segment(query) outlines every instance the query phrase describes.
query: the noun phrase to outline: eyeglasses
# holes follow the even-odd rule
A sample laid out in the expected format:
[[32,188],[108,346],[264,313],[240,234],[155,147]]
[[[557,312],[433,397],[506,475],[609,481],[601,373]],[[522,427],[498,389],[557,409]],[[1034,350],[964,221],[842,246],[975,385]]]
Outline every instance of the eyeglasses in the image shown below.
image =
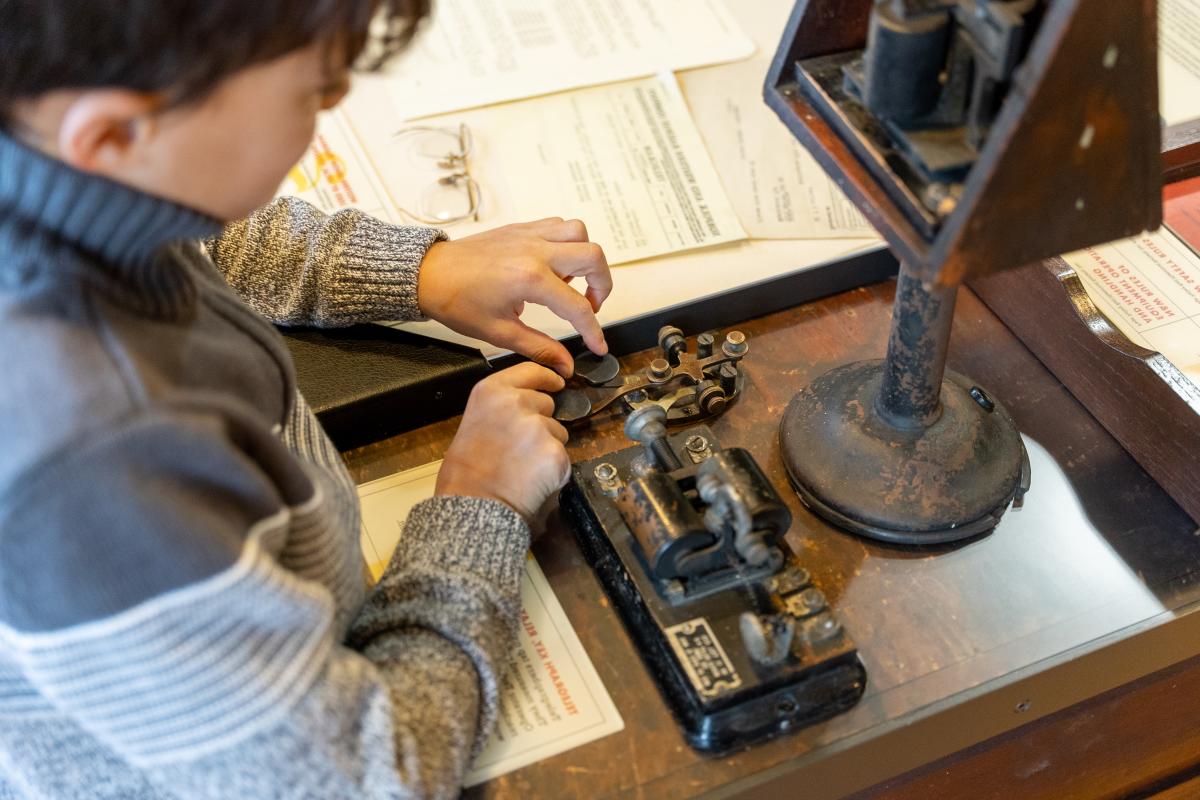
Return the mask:
[[429,126],[410,126],[399,130],[393,135],[403,147],[410,165],[417,170],[428,170],[431,165],[450,173],[436,178],[434,182],[425,188],[417,199],[415,209],[400,207],[402,212],[420,222],[431,225],[447,225],[470,219],[478,221],[481,199],[479,184],[470,176],[467,160],[472,148],[472,136],[466,124],[461,124],[456,128]]

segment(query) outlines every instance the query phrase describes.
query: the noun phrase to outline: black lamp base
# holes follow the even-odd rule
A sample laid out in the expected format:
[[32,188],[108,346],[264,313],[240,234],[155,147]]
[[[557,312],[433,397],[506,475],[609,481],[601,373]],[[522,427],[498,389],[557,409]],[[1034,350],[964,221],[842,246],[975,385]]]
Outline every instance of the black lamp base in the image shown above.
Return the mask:
[[883,361],[862,361],[829,370],[792,399],[783,417],[780,434],[783,459],[794,486],[809,509],[833,524],[864,537],[908,545],[948,543],[980,535],[992,530],[1012,503],[1019,504],[1030,483],[1029,459],[1015,424],[1006,410],[966,378],[947,369],[940,393],[941,415],[928,427],[904,428],[886,420],[876,408],[883,376]]

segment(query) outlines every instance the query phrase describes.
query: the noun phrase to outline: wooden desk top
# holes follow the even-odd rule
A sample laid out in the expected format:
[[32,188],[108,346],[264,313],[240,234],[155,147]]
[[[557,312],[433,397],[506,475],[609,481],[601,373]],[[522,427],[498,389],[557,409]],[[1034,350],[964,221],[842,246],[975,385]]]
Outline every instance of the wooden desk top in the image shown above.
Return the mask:
[[[1200,597],[1200,531],[972,293],[960,291],[948,366],[974,379],[1009,408],[1026,438],[1032,464],[1032,487],[1023,509],[1009,512],[992,536],[956,547],[918,550],[889,547],[836,531],[807,512],[789,489],[775,439],[778,422],[791,395],[825,370],[847,361],[883,357],[894,284],[888,281],[754,320],[742,326],[751,342],[745,396],[711,425],[724,445],[748,447],[788,499],[796,519],[788,539],[857,642],[869,675],[866,696],[854,710],[829,721],[723,759],[704,758],[688,748],[569,532],[555,520],[533,549],[627,725],[623,731],[492,781],[472,792],[486,797],[677,797],[803,786],[805,797],[837,796],[868,786],[1200,653],[1200,626],[1187,607]],[[452,419],[346,454],[353,474],[361,483],[440,458],[458,422]],[[604,420],[574,433],[570,447],[573,459],[586,459],[626,446],[618,421]],[[637,367],[651,356],[641,352],[623,360]]]

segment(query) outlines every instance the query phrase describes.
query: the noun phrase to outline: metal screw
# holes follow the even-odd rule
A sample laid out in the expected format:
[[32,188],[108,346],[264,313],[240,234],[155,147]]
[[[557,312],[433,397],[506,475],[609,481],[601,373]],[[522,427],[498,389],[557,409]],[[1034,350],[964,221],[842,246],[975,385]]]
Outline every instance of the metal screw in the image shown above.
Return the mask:
[[593,473],[599,484],[602,491],[607,495],[614,495],[621,489],[621,483],[617,468],[609,462],[604,462],[596,466]]
[[784,595],[789,594],[807,585],[811,580],[811,575],[805,568],[790,564],[786,569],[777,574],[771,581],[772,589],[776,593]]
[[763,616],[750,612],[743,612],[739,619],[739,626],[744,645],[752,660],[764,666],[772,666],[780,663],[787,658],[795,631],[795,624],[790,617],[774,615]]
[[744,561],[755,567],[762,566],[770,561],[773,551],[762,540],[760,536],[750,535],[742,539],[742,545],[738,550]]
[[798,617],[808,617],[820,611],[826,607],[826,600],[823,594],[813,586],[787,598],[786,602],[788,613]]
[[953,213],[957,205],[957,201],[946,184],[939,182],[933,182],[927,187],[924,193],[924,202],[926,206],[940,217],[946,217]]
[[722,388],[725,390],[727,396],[733,395],[737,388],[738,368],[733,364],[728,362],[720,366],[718,374]]
[[724,354],[730,357],[734,357],[743,356],[748,350],[745,334],[739,331],[730,331],[725,338],[722,347]]
[[696,340],[697,344],[697,354],[700,359],[711,357],[715,341],[715,335],[706,332],[698,335]]
[[806,636],[812,643],[819,643],[829,641],[842,633],[842,624],[826,611],[814,617],[806,629]]
[[970,395],[986,412],[990,413],[994,411],[995,405],[994,403],[983,390],[976,386],[969,390]]
[[707,439],[700,435],[691,435],[685,442],[685,448],[691,460],[695,463],[699,463],[710,456],[709,443]]
[[667,379],[671,374],[671,366],[665,358],[656,358],[649,364],[649,375],[650,379],[656,382],[661,382]]
[[679,353],[686,352],[687,348],[686,340],[679,328],[672,326],[665,326],[659,330],[658,343],[664,354],[671,364],[679,364]]
[[716,384],[711,384],[701,389],[699,393],[697,402],[702,412],[709,415],[715,415],[720,413],[725,409],[727,402],[725,393],[721,386]]

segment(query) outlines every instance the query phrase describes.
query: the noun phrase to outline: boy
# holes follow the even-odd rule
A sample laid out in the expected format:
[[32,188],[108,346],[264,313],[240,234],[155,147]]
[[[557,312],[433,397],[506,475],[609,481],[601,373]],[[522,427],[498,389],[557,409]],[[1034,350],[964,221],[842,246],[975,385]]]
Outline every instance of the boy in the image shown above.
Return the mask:
[[[476,387],[441,472],[435,498],[415,507],[387,574],[368,595],[363,583],[355,489],[340,460],[296,390],[290,362],[275,330],[229,288],[277,322],[330,324],[425,314],[569,372],[571,360],[561,345],[519,324],[524,301],[544,303],[576,325],[593,351],[605,351],[594,313],[611,288],[607,265],[578,222],[544,220],[450,242],[438,230],[392,227],[351,212],[326,218],[300,202],[280,202],[222,230],[266,202],[310,141],[316,113],[345,95],[347,66],[377,33],[369,51],[379,59],[402,46],[425,11],[424,0],[217,0],[0,1],[0,436],[0,798],[211,798],[452,796],[494,718],[501,666],[511,640],[530,516],[566,479],[565,430],[549,417],[560,375],[530,362],[490,377]],[[567,285],[572,276],[588,280],[586,298]]]

